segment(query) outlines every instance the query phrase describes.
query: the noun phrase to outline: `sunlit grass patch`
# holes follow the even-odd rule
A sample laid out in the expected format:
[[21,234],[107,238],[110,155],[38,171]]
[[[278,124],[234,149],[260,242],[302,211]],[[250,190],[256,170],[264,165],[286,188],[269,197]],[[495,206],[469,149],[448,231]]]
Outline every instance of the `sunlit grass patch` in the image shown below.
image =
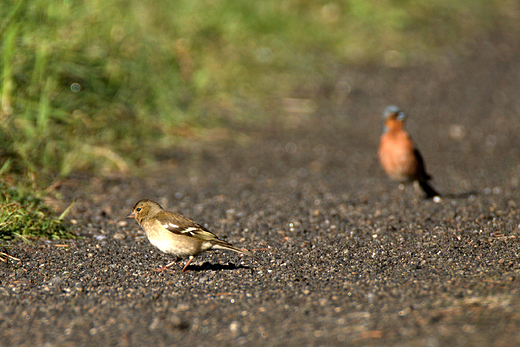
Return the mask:
[[0,178],[0,240],[29,240],[35,238],[60,239],[63,238],[74,238],[74,234],[70,233],[70,224],[64,220],[65,215],[70,211],[71,205],[59,216],[55,216],[49,207],[44,204],[43,200],[38,197],[32,192],[19,188],[24,185],[12,186]]

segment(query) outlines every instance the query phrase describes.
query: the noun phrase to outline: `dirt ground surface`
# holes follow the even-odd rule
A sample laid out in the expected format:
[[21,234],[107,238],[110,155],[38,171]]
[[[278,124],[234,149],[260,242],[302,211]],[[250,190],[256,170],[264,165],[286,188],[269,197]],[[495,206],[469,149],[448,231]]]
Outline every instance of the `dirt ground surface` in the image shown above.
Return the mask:
[[[71,178],[59,188],[65,203],[78,199],[72,215],[82,239],[20,244],[0,249],[21,260],[0,263],[0,346],[135,346],[294,345],[317,346],[520,346],[520,58],[520,34],[508,33],[464,42],[435,61],[405,68],[338,69],[334,83],[303,91],[319,101],[312,115],[305,113],[310,103],[291,99],[288,120],[269,129],[236,131],[239,143],[199,141],[188,149],[162,153],[162,163],[145,177]],[[185,273],[180,272],[183,261],[172,267],[174,271],[152,271],[173,259],[153,248],[135,222],[124,218],[137,200],[147,197],[159,201],[165,208],[191,217],[234,245],[252,250],[257,259],[223,251],[208,252],[196,258]],[[424,200],[411,184],[402,191],[381,172],[376,155],[383,109],[391,103],[400,106],[409,115],[407,127],[423,155],[435,186],[444,196],[440,202]]]

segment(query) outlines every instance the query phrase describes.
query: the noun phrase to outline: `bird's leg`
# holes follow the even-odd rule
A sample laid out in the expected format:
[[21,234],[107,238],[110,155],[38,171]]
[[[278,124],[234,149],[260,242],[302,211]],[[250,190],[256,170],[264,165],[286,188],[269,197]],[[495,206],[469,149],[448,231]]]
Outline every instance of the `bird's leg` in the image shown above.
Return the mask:
[[156,272],[161,272],[166,270],[171,266],[173,265],[178,261],[176,260],[160,268],[153,270]]
[[195,257],[191,256],[190,256],[188,261],[184,267],[183,266],[182,272],[186,272],[186,269],[189,265],[193,259]]
[[414,192],[420,196],[422,195],[422,191],[420,187],[420,184],[418,180],[414,180],[413,182],[413,186]]

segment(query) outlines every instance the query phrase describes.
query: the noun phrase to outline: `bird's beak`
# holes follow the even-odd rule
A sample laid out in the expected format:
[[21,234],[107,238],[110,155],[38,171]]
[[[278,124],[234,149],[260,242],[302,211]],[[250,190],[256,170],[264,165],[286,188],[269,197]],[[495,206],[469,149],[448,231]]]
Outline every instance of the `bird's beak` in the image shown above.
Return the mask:
[[135,219],[135,215],[132,211],[132,213],[126,216],[127,219]]

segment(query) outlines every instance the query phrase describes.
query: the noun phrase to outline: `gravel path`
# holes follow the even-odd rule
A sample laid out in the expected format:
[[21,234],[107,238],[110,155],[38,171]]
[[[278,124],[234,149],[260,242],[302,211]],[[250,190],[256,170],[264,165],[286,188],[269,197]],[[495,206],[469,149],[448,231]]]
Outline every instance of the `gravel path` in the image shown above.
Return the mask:
[[[316,115],[292,114],[285,123],[271,129],[232,131],[239,144],[196,142],[189,150],[161,153],[162,163],[145,177],[73,178],[59,187],[66,203],[77,197],[78,202],[72,214],[82,239],[75,241],[39,242],[0,249],[23,261],[0,264],[0,346],[134,346],[295,345],[324,346],[345,345],[390,346],[516,346],[520,344],[520,224],[519,201],[520,191],[520,68],[518,40],[501,36],[490,41],[468,42],[456,52],[447,52],[445,59],[406,69],[371,69],[337,72],[337,83],[312,92],[318,101]],[[256,260],[229,252],[211,252],[197,257],[185,274],[180,272],[181,264],[159,274],[152,270],[173,260],[153,249],[136,223],[124,219],[137,199],[147,197],[158,201],[166,208],[191,217],[234,245],[253,250]],[[402,191],[383,175],[376,158],[381,112],[387,104],[397,104],[409,114],[408,128],[421,150],[436,188],[446,195],[441,202],[423,200],[411,185]]]

